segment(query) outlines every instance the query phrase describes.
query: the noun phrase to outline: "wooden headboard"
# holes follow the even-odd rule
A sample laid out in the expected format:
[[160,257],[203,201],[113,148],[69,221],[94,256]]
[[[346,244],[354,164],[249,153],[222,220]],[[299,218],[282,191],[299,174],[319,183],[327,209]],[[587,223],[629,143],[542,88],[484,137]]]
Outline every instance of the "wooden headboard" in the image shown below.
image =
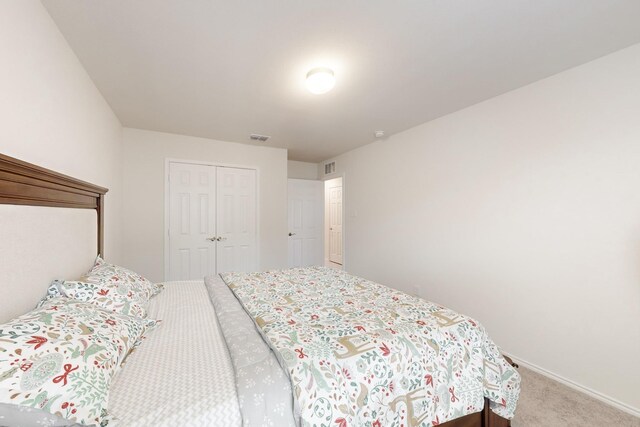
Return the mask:
[[104,257],[104,197],[108,189],[91,184],[23,161],[4,155],[0,154],[0,204],[24,205],[89,209],[94,209],[97,213],[97,249],[98,253]]

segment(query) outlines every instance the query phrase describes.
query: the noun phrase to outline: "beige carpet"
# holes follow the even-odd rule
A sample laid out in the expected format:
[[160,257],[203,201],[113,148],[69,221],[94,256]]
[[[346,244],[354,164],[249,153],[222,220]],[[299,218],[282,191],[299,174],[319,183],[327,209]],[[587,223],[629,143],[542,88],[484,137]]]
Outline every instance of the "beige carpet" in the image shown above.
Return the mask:
[[[640,419],[612,407],[539,374],[520,366],[518,370],[522,377],[522,389],[515,416],[511,427],[640,427]],[[544,407],[544,411],[539,410]]]

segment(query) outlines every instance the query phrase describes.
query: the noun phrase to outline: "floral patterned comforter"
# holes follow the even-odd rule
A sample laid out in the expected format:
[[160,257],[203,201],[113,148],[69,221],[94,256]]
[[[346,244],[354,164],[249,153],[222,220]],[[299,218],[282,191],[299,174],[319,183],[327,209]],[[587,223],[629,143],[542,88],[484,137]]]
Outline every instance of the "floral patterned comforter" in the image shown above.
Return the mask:
[[520,376],[504,359],[481,325],[475,320],[438,305],[337,270],[321,267],[313,267],[260,273],[228,273],[220,275],[240,301],[280,360],[291,379],[296,407],[303,426],[332,427],[364,426],[369,427],[432,426],[481,410],[486,396],[494,413],[509,419],[513,417],[520,389]]

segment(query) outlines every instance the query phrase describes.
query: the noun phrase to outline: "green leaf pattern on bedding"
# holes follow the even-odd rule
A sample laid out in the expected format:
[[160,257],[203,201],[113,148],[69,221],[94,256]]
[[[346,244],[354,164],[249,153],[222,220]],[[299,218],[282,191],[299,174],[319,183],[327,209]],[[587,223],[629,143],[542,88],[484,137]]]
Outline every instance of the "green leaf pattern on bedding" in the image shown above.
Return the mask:
[[146,330],[154,326],[156,322],[100,309],[89,303],[65,298],[52,298],[33,311],[0,325],[0,403],[26,406],[39,409],[72,421],[84,424],[106,423],[106,411],[110,382],[127,355],[137,344]]
[[291,380],[303,426],[361,426],[374,427],[427,426],[436,425],[481,410],[487,396],[494,412],[506,418],[513,418],[520,387],[520,376],[505,360],[482,326],[477,321],[441,306],[334,269],[313,267],[260,273],[226,273],[221,276],[236,295],[277,354],[283,360]]
[[127,283],[107,284],[102,285],[77,281],[72,281],[54,280],[47,290],[47,294],[40,303],[39,307],[52,298],[64,297],[93,304],[103,309],[113,311],[122,314],[145,318],[147,315],[146,309],[148,301],[142,292],[134,292],[131,287]]
[[108,287],[125,285],[140,298],[147,301],[163,290],[163,284],[153,283],[144,277],[130,270],[120,266],[108,263],[98,256],[92,269],[80,278],[80,281]]

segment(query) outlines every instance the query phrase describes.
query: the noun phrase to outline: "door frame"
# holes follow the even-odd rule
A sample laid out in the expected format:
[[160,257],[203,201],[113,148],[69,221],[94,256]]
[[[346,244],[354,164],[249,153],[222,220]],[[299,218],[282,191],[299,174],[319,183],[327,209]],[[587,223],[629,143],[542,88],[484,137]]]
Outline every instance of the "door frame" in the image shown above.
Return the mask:
[[164,281],[168,281],[170,266],[170,248],[169,235],[170,213],[169,199],[170,193],[169,176],[170,178],[170,163],[180,163],[218,167],[225,167],[241,169],[256,170],[256,264],[260,270],[261,263],[260,250],[261,237],[260,220],[261,216],[260,207],[260,168],[256,166],[241,165],[228,163],[209,161],[191,160],[172,158],[165,158],[164,179],[164,228],[163,232],[164,236]]
[[[323,181],[323,185],[326,186],[326,181],[332,180],[338,178],[342,178],[342,262],[342,270],[346,271],[347,260],[346,251],[346,218],[347,218],[345,206],[346,194],[346,175],[343,171],[342,173],[334,173],[322,176],[320,180]],[[326,205],[327,201],[325,197],[327,191],[323,191],[323,217],[326,212]],[[323,236],[326,237],[326,217],[323,224]],[[324,262],[326,262],[328,258],[324,258],[326,247],[323,250],[323,254]],[[328,245],[329,239],[325,239],[325,246]]]

